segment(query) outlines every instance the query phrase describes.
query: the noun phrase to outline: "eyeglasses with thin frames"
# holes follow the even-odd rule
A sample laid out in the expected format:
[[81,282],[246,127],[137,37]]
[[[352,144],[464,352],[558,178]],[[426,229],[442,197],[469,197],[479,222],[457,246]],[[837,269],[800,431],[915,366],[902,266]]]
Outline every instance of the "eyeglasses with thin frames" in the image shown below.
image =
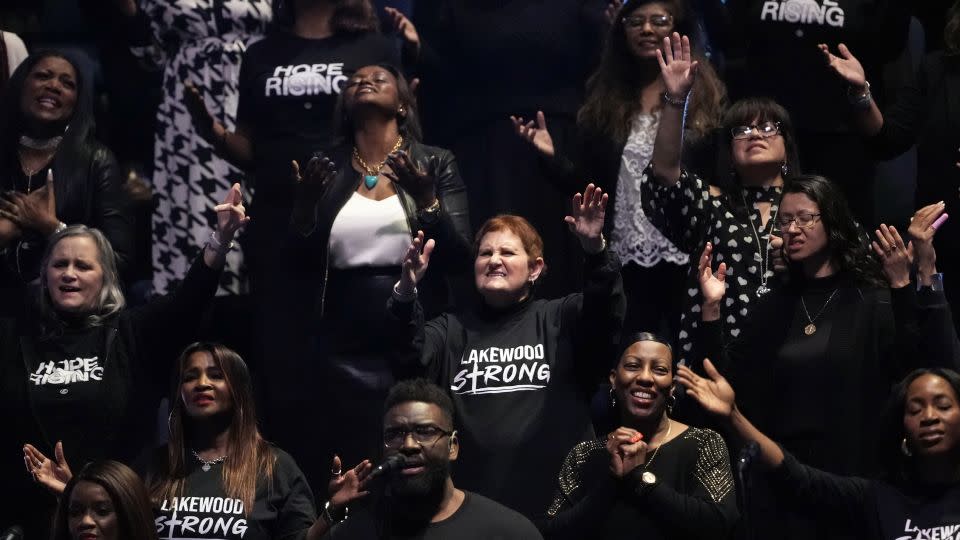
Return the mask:
[[731,128],[730,132],[733,139],[736,140],[749,139],[753,134],[755,130],[761,138],[767,138],[772,137],[780,133],[780,122],[766,121],[756,125],[744,125]]
[[795,222],[800,229],[808,229],[814,226],[817,221],[819,221],[820,213],[801,213],[794,217],[784,216],[780,216],[778,220],[781,230],[788,230],[791,224]]
[[640,28],[644,26],[648,20],[653,27],[661,28],[669,26],[672,24],[672,17],[668,14],[655,14],[648,17],[641,15],[632,15],[628,17],[623,17],[622,21],[625,27],[630,28]]
[[413,437],[413,439],[420,447],[433,445],[441,438],[445,436],[450,436],[455,432],[445,430],[437,426],[428,424],[409,427],[398,427],[385,429],[383,433],[383,442],[385,447],[395,449],[402,446],[408,435]]

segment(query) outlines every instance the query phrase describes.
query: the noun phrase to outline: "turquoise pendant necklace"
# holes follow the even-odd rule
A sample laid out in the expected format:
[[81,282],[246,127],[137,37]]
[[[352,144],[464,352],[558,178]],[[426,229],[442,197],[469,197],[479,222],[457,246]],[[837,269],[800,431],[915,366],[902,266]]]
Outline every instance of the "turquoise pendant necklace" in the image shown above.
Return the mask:
[[[364,185],[368,190],[372,190],[378,183],[380,173],[386,162],[386,159],[378,164],[373,168],[365,162],[360,155],[357,146],[353,147],[353,157],[360,166],[366,173],[364,176]],[[394,153],[400,148],[403,142],[403,137],[399,136],[397,141],[391,150],[387,155]]]

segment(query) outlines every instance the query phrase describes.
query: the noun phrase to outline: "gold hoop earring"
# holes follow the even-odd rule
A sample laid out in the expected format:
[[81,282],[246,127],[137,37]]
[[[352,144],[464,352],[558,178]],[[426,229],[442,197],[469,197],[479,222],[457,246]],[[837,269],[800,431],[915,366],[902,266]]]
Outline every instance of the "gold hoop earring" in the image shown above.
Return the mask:
[[906,437],[905,436],[902,440],[901,445],[901,451],[904,456],[908,457],[912,457],[914,455],[913,454],[909,448]]

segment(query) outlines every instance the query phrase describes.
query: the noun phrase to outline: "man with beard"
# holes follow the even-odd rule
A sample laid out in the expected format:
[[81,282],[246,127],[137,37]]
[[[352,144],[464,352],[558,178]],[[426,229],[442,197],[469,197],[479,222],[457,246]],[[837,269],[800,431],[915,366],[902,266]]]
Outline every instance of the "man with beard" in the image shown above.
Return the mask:
[[465,540],[543,540],[536,527],[522,515],[480,495],[455,488],[450,473],[450,464],[457,459],[460,449],[456,431],[453,427],[454,408],[452,400],[441,388],[423,378],[399,382],[393,386],[386,399],[383,427],[384,459],[400,455],[399,465],[382,479],[375,480],[364,488],[378,493],[370,498],[363,507],[350,509],[349,518],[337,525],[324,537],[332,540],[351,539],[401,539],[431,540],[453,538]]

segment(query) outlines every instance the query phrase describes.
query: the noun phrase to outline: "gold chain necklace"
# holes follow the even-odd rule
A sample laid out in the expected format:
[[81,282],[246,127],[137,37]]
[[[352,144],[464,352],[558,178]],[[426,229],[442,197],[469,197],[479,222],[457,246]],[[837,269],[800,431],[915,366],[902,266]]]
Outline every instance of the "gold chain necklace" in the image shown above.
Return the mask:
[[672,428],[672,422],[668,416],[668,429],[660,445],[657,446],[649,460],[646,460],[645,465],[644,463],[643,471],[646,471],[651,463],[653,462],[658,453],[660,448],[666,443],[669,438]]
[[[360,155],[357,147],[353,146],[353,157],[365,172],[364,183],[367,189],[370,190],[374,188],[378,181],[380,173],[386,162],[386,158],[374,167],[372,167],[365,162]],[[403,142],[403,137],[399,136],[395,144],[388,155],[398,151]]]

